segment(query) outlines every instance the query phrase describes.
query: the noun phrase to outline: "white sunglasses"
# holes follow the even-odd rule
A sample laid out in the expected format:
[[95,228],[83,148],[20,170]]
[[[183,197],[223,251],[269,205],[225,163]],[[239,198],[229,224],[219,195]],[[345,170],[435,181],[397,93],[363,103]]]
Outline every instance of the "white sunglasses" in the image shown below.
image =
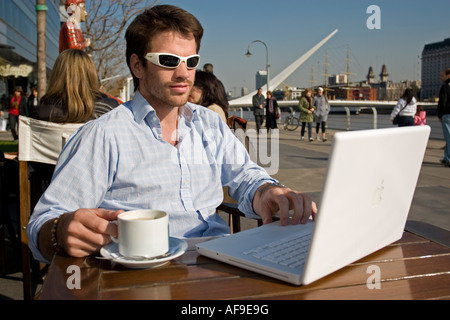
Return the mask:
[[186,57],[181,57],[173,54],[167,53],[146,53],[145,59],[151,62],[156,65],[166,68],[174,69],[178,67],[182,63],[180,62],[185,62],[188,69],[195,69],[199,65],[200,61],[200,55],[193,55]]

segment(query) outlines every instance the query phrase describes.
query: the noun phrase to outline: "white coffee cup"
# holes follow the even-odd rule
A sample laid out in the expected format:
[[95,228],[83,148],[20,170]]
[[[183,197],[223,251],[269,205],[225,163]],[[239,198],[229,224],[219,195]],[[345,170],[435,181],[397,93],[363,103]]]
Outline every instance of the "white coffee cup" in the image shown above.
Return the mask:
[[112,238],[113,241],[118,243],[120,254],[126,257],[145,257],[149,258],[162,255],[169,251],[168,214],[164,211],[148,209],[146,210],[137,210],[120,213],[117,219],[118,223],[118,238]]

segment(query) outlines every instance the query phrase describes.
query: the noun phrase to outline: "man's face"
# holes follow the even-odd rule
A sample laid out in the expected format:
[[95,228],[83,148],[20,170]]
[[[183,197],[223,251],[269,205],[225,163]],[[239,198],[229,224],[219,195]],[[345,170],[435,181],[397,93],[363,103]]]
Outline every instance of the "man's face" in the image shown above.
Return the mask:
[[[195,69],[188,69],[184,61],[176,69],[169,69],[156,65],[149,61],[145,60],[146,68],[142,68],[138,73],[134,72],[139,79],[140,92],[155,109],[162,108],[183,106],[187,102],[195,77]],[[163,32],[153,37],[151,41],[151,51],[154,53],[169,53],[185,57],[197,54],[195,38],[192,35],[188,37],[172,32]]]
[[258,89],[258,95],[261,95],[262,93],[262,89]]

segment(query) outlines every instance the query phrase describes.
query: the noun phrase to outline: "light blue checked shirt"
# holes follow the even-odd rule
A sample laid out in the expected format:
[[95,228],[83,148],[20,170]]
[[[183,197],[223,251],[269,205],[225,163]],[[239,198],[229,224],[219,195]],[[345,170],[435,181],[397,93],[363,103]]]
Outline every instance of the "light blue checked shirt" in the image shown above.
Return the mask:
[[72,136],[60,155],[51,184],[39,201],[30,219],[27,231],[29,239],[29,245],[36,259],[47,262],[38,249],[38,233],[44,223],[66,212],[72,212],[80,208],[103,208],[112,210],[159,209],[168,212],[170,235],[174,237],[195,237],[221,235],[229,233],[228,225],[215,213],[223,198],[223,186],[228,186],[232,197],[239,200],[239,209],[250,217],[256,216],[252,208],[252,199],[257,188],[266,182],[276,182],[264,170],[251,161],[244,147],[218,114],[206,108],[188,103],[180,110],[177,134],[178,143],[175,147],[162,140],[161,124],[154,110],[138,91],[134,99],[116,108],[98,119],[88,122]]

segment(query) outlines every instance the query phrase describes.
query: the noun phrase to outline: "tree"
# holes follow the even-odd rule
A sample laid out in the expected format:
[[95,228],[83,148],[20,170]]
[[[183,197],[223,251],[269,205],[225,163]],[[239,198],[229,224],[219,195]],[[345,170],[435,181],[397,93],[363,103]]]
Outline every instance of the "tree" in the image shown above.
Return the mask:
[[37,80],[38,98],[42,97],[46,91],[46,46],[46,12],[47,8],[46,4],[46,0],[36,0],[37,22],[36,20],[37,28]]
[[92,57],[97,68],[100,79],[116,79],[117,81],[108,81],[103,84],[108,91],[114,95],[118,95],[116,82],[122,80],[120,76],[125,76],[128,72],[127,66],[125,60],[125,47],[124,34],[129,23],[140,13],[147,7],[152,6],[159,2],[155,0],[100,0],[90,1],[86,0],[86,7],[88,15],[85,26],[85,38],[91,38],[91,45],[86,50]]

